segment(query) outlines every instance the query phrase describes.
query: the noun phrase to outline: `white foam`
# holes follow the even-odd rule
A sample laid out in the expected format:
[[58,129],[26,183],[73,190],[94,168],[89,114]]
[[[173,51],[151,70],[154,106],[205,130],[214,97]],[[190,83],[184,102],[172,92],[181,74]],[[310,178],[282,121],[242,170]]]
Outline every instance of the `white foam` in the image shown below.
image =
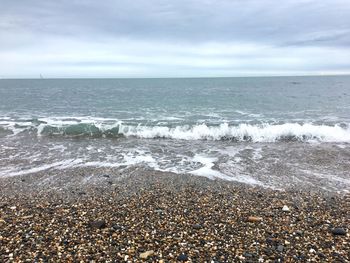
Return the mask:
[[227,176],[218,171],[212,169],[213,165],[214,167],[214,162],[217,161],[217,158],[208,157],[196,154],[191,161],[200,163],[204,166],[196,170],[190,172],[190,173],[195,175],[207,177],[207,178],[212,179],[219,178],[228,180],[226,178]]
[[257,114],[245,112],[240,110],[236,110],[235,112],[241,115],[251,117],[262,117],[262,116],[261,114]]
[[163,120],[172,121],[176,121],[183,120],[183,118],[177,117],[162,117],[159,119]]
[[235,157],[238,153],[239,154],[242,149],[237,147],[238,146],[229,146],[221,149],[220,148],[215,150],[219,151],[218,152],[224,155],[227,155],[231,157]]
[[63,145],[55,145],[49,148],[50,151],[56,151],[56,150],[61,152],[62,154],[66,149],[67,151],[67,147],[66,147]]
[[214,165],[215,165],[214,162],[217,161],[217,158],[209,157],[197,154],[193,158],[193,162],[199,162],[204,165],[200,168],[190,172],[190,174],[195,174],[193,175],[208,177],[206,178],[213,179],[218,178],[223,180],[239,182],[252,185],[263,185],[262,183],[258,181],[247,175],[227,175],[219,171],[213,169]]
[[98,167],[113,168],[122,166],[122,164],[118,163],[113,163],[97,161],[91,161],[89,162],[85,162],[78,165],[80,167]]
[[145,126],[126,126],[121,124],[119,131],[119,133],[124,134],[126,136],[133,136],[141,138],[164,138],[186,140],[220,140],[226,138],[233,138],[236,140],[243,141],[248,138],[254,142],[274,142],[289,136],[302,140],[312,141],[316,139],[323,142],[350,142],[350,128],[343,128],[337,125],[332,126],[322,125],[307,124],[289,123],[277,125],[267,124],[258,125],[242,124],[235,126],[229,126],[226,122],[218,126],[207,126],[206,124],[202,124],[191,126],[178,126],[173,128],[157,126],[153,127]]
[[322,173],[315,171],[308,170],[302,169],[298,169],[302,172],[308,175],[313,175],[311,176],[316,177],[324,179],[331,181],[334,181],[340,183],[345,184],[350,186],[350,179],[346,179],[335,175],[333,174],[328,174]]
[[148,155],[128,154],[124,156],[124,158],[125,162],[121,164],[124,165],[128,165],[145,164],[150,167],[156,169],[158,168],[158,165],[155,159],[150,155]]
[[254,148],[252,159],[255,160],[259,160],[263,157],[261,153],[262,153],[262,148],[256,148],[255,150]]
[[338,148],[342,149],[346,149],[348,146],[349,145],[339,144],[335,146],[339,147]]
[[75,166],[76,165],[82,161],[79,159],[68,159],[70,160],[65,160],[47,164],[27,169],[20,170],[16,169],[12,169],[4,170],[1,171],[1,177],[11,177],[15,176],[31,174],[51,169],[52,168],[64,169]]
[[[298,124],[300,123],[270,124],[254,124],[242,123],[236,126],[230,125],[227,122],[217,126],[209,126],[205,123],[192,125],[180,125],[175,127],[161,126],[145,126],[140,123],[128,124],[124,124],[121,120],[109,118],[104,118],[84,116],[82,117],[63,116],[57,117],[38,118],[38,121],[28,122],[27,119],[17,119],[1,118],[0,125],[1,126],[12,131],[15,135],[27,129],[36,128],[38,135],[42,135],[43,129],[47,126],[52,126],[58,128],[67,127],[71,125],[82,124],[90,124],[96,126],[102,133],[117,127],[119,134],[127,136],[134,136],[140,138],[162,138],[186,140],[211,140],[234,139],[239,141],[243,141],[248,139],[254,142],[274,142],[289,136],[293,137],[302,141],[341,142],[350,142],[350,124],[343,128],[339,125],[318,125],[310,123]],[[159,121],[166,119],[171,120],[181,120],[179,117],[169,117],[159,118]],[[243,115],[252,114],[242,111],[235,111]]]
[[18,126],[17,127],[16,122],[10,121],[0,121],[0,126],[1,126],[7,130],[11,131],[13,133],[9,136],[14,136],[22,132],[27,128],[24,127],[20,127],[27,125],[24,123],[19,123],[20,126]]

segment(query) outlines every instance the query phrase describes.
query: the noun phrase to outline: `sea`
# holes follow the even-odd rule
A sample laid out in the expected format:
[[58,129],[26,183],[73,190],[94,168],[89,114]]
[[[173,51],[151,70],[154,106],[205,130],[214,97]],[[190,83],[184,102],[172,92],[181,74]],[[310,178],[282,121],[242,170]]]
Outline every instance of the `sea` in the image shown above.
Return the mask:
[[24,176],[40,172],[73,171],[80,168],[103,168],[114,172],[129,173],[136,169],[146,172],[157,171],[178,174],[188,174],[229,181],[260,187],[282,190],[292,188],[346,193],[350,191],[350,76],[309,76],[305,77],[252,77],[230,78],[117,79],[0,79],[0,177]]

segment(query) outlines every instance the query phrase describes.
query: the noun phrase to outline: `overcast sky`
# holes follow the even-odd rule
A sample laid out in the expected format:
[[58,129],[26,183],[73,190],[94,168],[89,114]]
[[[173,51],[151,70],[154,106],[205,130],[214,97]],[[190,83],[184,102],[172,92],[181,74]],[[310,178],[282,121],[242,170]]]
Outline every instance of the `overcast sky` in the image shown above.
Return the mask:
[[40,0],[0,0],[0,78],[37,77],[41,74],[45,77],[202,77],[329,74],[350,74],[350,0],[344,0],[195,0],[102,0],[58,0],[52,1]]

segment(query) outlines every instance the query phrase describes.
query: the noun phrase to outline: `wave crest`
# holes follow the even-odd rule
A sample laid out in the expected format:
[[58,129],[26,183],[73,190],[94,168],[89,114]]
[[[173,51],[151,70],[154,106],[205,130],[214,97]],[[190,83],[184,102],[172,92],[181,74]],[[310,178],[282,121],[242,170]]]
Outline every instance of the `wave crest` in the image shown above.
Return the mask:
[[120,128],[120,132],[126,136],[133,136],[141,138],[162,138],[188,140],[226,140],[241,141],[264,142],[289,141],[306,141],[315,140],[327,142],[350,142],[350,128],[343,128],[338,125],[332,126],[308,124],[289,123],[283,124],[263,124],[259,125],[241,124],[237,126],[229,126],[226,122],[218,126],[208,126],[205,124],[196,125],[191,127],[189,126],[178,126],[174,128],[164,127],[148,127],[142,126],[132,127],[128,126]]
[[37,132],[39,136],[63,136],[76,137],[80,136],[97,137],[117,137],[121,135],[119,132],[120,123],[115,124],[115,125],[82,123],[77,124],[63,125],[49,125],[43,124],[39,125]]
[[147,139],[155,139],[159,138],[179,140],[220,140],[262,142],[293,141],[307,141],[336,142],[350,142],[350,126],[342,124],[328,125],[321,125],[309,123],[300,124],[296,123],[272,124],[273,123],[255,124],[242,123],[238,125],[232,125],[225,123],[218,125],[199,124],[171,126],[161,125],[149,125],[138,123],[124,123],[121,121],[115,120],[75,119],[77,118],[61,119],[48,119],[27,121],[13,121],[5,120],[0,123],[0,132],[4,137],[8,134],[14,136],[20,133],[27,132],[34,132],[40,136],[60,136],[75,137],[79,136],[88,137],[133,137]]

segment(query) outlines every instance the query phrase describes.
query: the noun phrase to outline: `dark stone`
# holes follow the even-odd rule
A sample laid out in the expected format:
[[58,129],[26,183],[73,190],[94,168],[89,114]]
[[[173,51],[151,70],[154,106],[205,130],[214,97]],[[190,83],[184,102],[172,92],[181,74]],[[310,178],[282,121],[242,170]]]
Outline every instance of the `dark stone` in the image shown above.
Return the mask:
[[110,175],[106,174],[103,174],[105,175],[101,175],[106,178],[110,178]]
[[346,233],[345,229],[338,227],[333,229],[331,230],[333,231],[331,231],[333,235],[346,235]]
[[334,246],[335,245],[334,242],[330,241],[326,241],[323,243],[323,247],[327,249],[331,249],[333,245]]
[[110,244],[113,246],[117,246],[120,244],[114,240],[112,240]]
[[299,236],[302,236],[303,235],[303,231],[299,230],[298,229],[295,233]]
[[266,240],[266,243],[270,245],[277,245],[279,241],[278,240],[278,239],[270,237],[269,236]]
[[91,221],[89,224],[90,227],[94,228],[101,229],[106,227],[106,222],[103,220],[98,220],[96,221]]
[[123,230],[126,228],[124,226],[117,224],[115,224],[111,227],[115,230]]
[[247,252],[244,252],[243,255],[245,257],[249,257],[249,258],[253,257],[253,255]]
[[111,181],[106,182],[110,185],[112,185],[114,183]]
[[83,192],[78,192],[78,195],[86,195],[86,192],[85,192],[81,191]]
[[25,182],[25,179],[23,178],[22,177],[21,182]]
[[262,198],[264,196],[260,193],[256,196],[258,196],[258,198]]
[[268,256],[272,255],[273,253],[273,251],[269,248],[263,248],[263,252]]
[[298,255],[298,260],[301,261],[305,262],[306,260],[306,256],[302,254]]
[[193,227],[194,229],[198,230],[202,228],[203,227],[199,224],[194,224]]
[[163,210],[159,209],[155,210],[155,213],[160,214],[160,215],[163,214]]
[[0,208],[4,208],[8,206],[8,204],[6,203],[2,203],[1,205],[0,203]]
[[284,248],[284,246],[282,245],[278,245],[277,248],[278,253],[279,252],[283,252]]
[[188,261],[188,256],[185,254],[180,254],[177,259],[179,261]]

